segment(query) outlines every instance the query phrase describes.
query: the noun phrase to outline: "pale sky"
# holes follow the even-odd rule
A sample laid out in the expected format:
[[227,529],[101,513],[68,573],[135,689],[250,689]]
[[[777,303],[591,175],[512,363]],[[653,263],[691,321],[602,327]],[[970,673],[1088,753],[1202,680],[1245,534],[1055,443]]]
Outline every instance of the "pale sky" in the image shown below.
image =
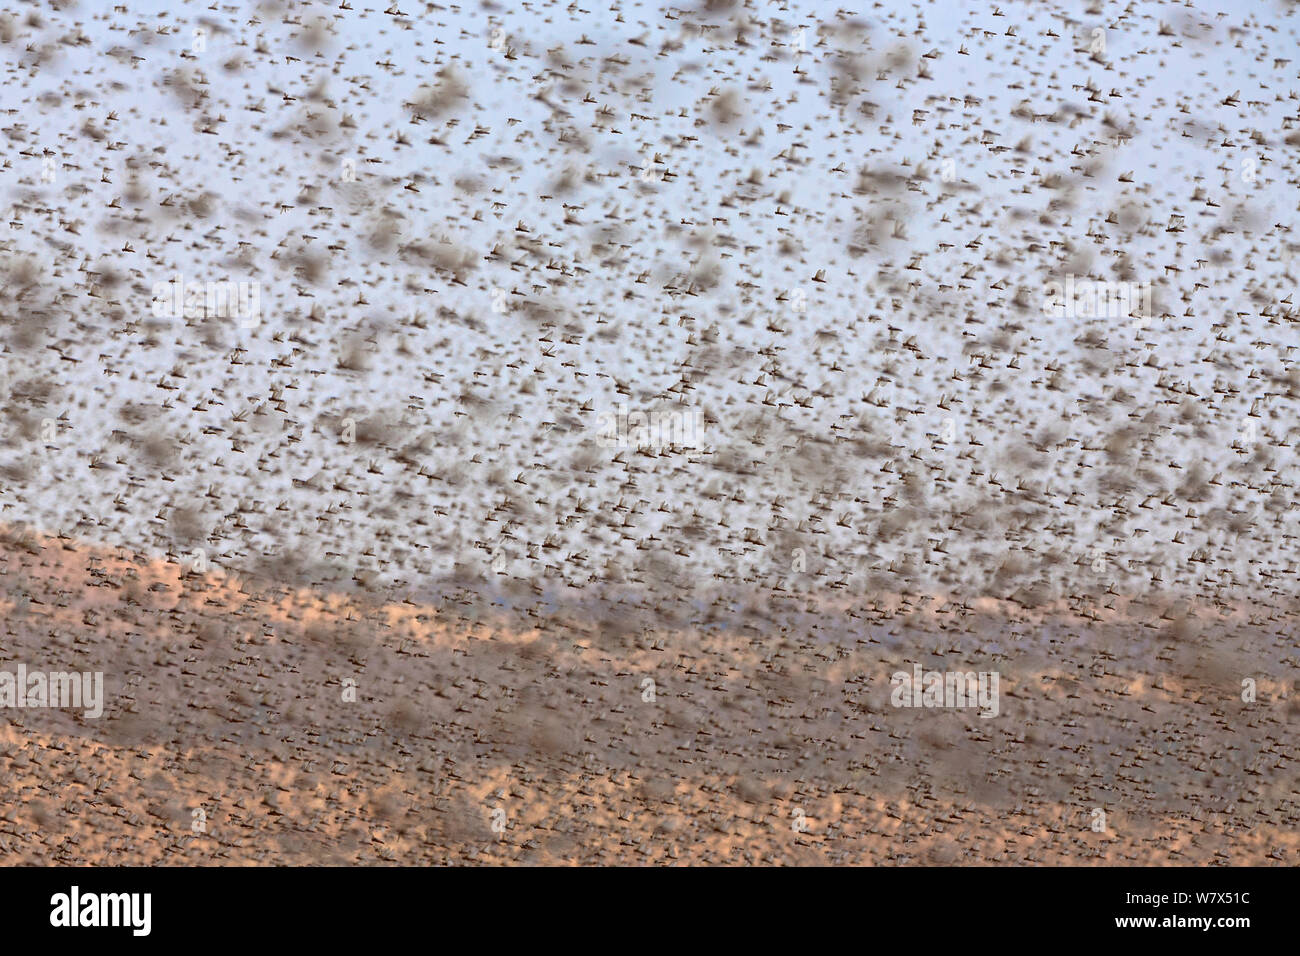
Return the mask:
[[[493,554],[510,580],[707,588],[731,573],[811,591],[891,573],[919,588],[1133,588],[1264,577],[1294,571],[1294,330],[1286,242],[1295,213],[1296,22],[1290,4],[1132,4],[1063,15],[1033,4],[887,4],[842,17],[830,3],[717,5],[707,14],[647,4],[569,6],[399,4],[407,19],[357,0],[347,12],[330,5],[223,6],[173,3],[79,6],[11,16],[5,38],[5,306],[14,323],[0,367],[10,412],[0,496],[4,519],[182,558],[198,546],[229,567],[302,565],[318,579],[362,569],[429,591],[451,573],[490,574]],[[709,417],[707,449],[633,461],[636,475],[599,445],[598,415],[626,402],[647,412],[678,399]],[[1157,311],[1150,324],[1043,317],[1042,290],[1069,275],[1151,282]],[[262,322],[154,320],[150,290],[179,272],[189,280],[259,282]],[[339,441],[346,418],[361,424],[362,442]],[[43,419],[60,419],[56,441],[40,440]],[[42,182],[44,149],[57,158],[53,182]],[[1200,497],[1186,486],[1199,467],[1209,483]]]

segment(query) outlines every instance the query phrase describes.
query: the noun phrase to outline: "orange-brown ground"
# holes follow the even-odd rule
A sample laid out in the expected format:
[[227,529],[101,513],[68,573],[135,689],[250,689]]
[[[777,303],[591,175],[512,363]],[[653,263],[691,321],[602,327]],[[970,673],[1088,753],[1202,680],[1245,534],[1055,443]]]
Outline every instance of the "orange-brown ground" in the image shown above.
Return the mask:
[[[467,621],[465,601],[419,606],[199,574],[166,560],[11,531],[0,546],[1,669],[103,670],[107,703],[98,721],[71,710],[0,710],[0,856],[6,863],[139,864],[717,863],[722,864],[1295,864],[1300,853],[1300,792],[1294,759],[1296,615],[1294,609],[1206,607],[1172,599],[1025,610],[1009,602],[890,598],[834,608],[850,638],[825,641],[756,624],[752,612],[737,626],[620,627],[597,615],[539,617],[529,631],[504,614]],[[896,709],[890,705],[890,675],[912,663],[1001,673],[1001,714],[986,721],[973,711]],[[1256,680],[1258,700],[1242,702],[1242,679]]]

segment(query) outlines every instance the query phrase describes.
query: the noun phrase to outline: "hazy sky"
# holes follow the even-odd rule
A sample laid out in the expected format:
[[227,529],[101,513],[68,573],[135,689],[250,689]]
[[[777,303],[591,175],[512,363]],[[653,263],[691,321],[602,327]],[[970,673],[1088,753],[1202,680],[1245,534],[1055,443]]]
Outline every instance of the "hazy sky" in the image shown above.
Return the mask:
[[[326,4],[148,4],[18,7],[5,23],[6,349],[1,367],[9,410],[0,494],[6,519],[181,557],[202,546],[220,564],[375,571],[416,584],[459,570],[525,580],[608,581],[691,588],[734,574],[805,589],[895,573],[900,586],[984,588],[1185,585],[1294,570],[1294,330],[1287,242],[1295,208],[1296,26],[1291,4],[1040,5],[878,4],[854,13],[826,4],[710,4],[706,11],[648,5],[373,5],[355,1],[347,12]],[[650,457],[600,448],[597,417],[623,402],[643,411],[679,404],[707,415],[705,448]],[[153,319],[152,287],[180,272],[188,280],[258,282],[261,321]],[[1128,316],[1048,318],[1040,309],[1046,285],[1072,276],[1150,283],[1156,313],[1142,329]]]

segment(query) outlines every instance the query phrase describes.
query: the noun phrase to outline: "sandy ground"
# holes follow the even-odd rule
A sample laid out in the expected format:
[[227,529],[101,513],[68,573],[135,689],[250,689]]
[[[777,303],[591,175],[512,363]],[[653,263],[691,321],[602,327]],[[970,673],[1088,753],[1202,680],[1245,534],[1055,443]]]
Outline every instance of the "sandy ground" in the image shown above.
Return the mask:
[[[1294,865],[1300,857],[1300,790],[1293,751],[1300,701],[1295,692],[1297,609],[1205,607],[1173,597],[1027,609],[1006,601],[889,596],[825,606],[835,636],[791,627],[769,607],[656,629],[593,613],[486,613],[465,595],[426,605],[326,594],[187,569],[176,562],[8,530],[0,547],[4,623],[0,668],[103,671],[106,703],[98,720],[75,708],[0,711],[0,859],[9,864],[1051,864]],[[995,670],[1000,674],[1000,714],[985,720],[973,709],[894,708],[889,677],[915,662],[928,669]],[[1246,678],[1255,681],[1256,700],[1241,700]]]

